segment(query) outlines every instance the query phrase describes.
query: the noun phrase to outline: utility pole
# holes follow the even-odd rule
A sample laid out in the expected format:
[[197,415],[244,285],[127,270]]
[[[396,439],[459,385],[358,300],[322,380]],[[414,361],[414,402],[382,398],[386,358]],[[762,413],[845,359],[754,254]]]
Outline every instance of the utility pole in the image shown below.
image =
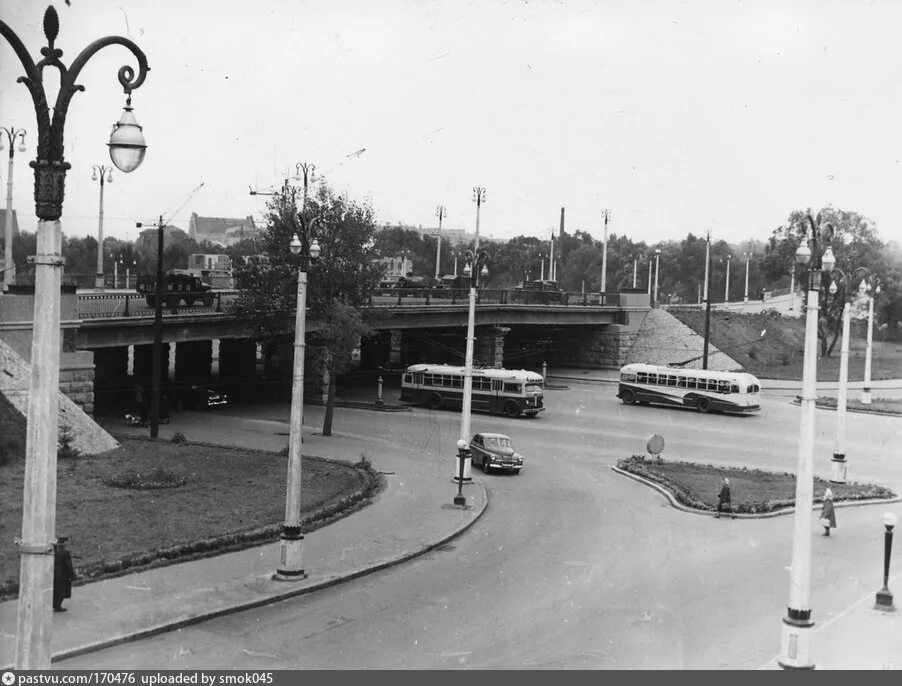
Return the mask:
[[731,258],[731,254],[728,253],[727,256],[726,273],[725,286],[725,297],[724,302],[727,303],[729,302],[730,270]]
[[610,215],[610,209],[604,209],[604,229],[602,249],[602,263],[600,289],[599,289],[601,293],[606,292],[607,251],[607,232]]
[[435,269],[435,274],[434,278],[438,281],[440,270],[440,264],[441,244],[442,238],[441,236],[442,220],[447,214],[447,209],[442,205],[438,205],[436,209],[436,215],[438,219],[438,233],[436,238],[437,242]]
[[[705,324],[704,335],[703,358],[703,369],[707,371],[708,367],[709,346],[710,326],[711,302],[707,294],[707,279],[706,277],[705,288]],[[706,276],[711,267],[710,256],[706,262]]]

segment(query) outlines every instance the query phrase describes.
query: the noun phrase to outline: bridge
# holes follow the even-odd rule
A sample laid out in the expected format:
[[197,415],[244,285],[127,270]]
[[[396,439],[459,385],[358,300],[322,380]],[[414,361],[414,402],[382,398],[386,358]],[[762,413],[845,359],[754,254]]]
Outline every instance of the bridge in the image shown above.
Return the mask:
[[[625,289],[619,293],[562,293],[559,303],[524,302],[525,292],[514,289],[479,289],[475,311],[476,341],[474,360],[482,365],[540,369],[542,363],[590,366],[618,366],[649,306],[645,290]],[[144,296],[132,291],[64,291],[62,320],[64,359],[60,379],[70,370],[79,380],[75,401],[98,414],[122,407],[135,384],[148,385],[151,371],[155,311]],[[217,383],[238,396],[258,380],[290,382],[292,337],[279,341],[260,341],[252,323],[235,315],[236,290],[217,290],[212,303],[162,308],[162,365],[164,383],[176,387],[191,383]],[[377,290],[363,309],[364,319],[374,332],[360,343],[360,368],[364,370],[398,369],[421,360],[462,364],[468,314],[468,289],[416,289]],[[25,290],[18,296],[18,322],[9,319],[2,307],[9,297],[0,297],[0,335],[25,357],[31,351],[21,338],[27,327],[29,340],[33,297]],[[308,318],[308,371],[304,378],[314,390],[323,377],[316,368],[321,358],[315,337],[321,322]],[[67,369],[65,352],[79,360]],[[286,312],[286,324],[293,322],[293,313]]]

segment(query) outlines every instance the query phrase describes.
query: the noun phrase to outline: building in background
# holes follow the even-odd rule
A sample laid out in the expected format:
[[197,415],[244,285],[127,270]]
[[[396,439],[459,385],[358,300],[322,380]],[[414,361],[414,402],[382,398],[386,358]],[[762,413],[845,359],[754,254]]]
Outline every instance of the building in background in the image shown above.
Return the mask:
[[189,223],[188,236],[199,243],[206,241],[216,245],[227,247],[247,239],[258,239],[260,232],[252,216],[238,218],[200,217],[196,213],[192,213]]

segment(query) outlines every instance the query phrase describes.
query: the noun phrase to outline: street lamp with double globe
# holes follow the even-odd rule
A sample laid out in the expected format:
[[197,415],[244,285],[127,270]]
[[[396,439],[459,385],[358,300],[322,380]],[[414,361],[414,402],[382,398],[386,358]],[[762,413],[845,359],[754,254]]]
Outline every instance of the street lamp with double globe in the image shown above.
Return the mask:
[[112,183],[112,167],[105,165],[93,165],[92,181],[99,181],[99,207],[97,267],[95,277],[95,288],[100,289],[104,288],[103,257],[103,211],[104,189],[105,183]]
[[832,272],[829,293],[834,296],[839,292],[843,298],[842,329],[839,380],[837,398],[837,409],[834,448],[831,464],[832,468],[831,481],[835,483],[845,483],[847,475],[847,464],[845,450],[845,434],[848,376],[848,365],[850,341],[850,306],[851,295],[854,291],[852,287],[856,281],[858,273],[862,275],[862,287],[869,272],[866,267],[858,267],[849,275],[836,267]]
[[14,127],[0,127],[0,150],[4,149],[8,142],[9,152],[6,207],[4,233],[4,275],[3,284],[4,290],[10,284],[15,283],[15,267],[12,250],[12,239],[13,235],[12,222],[13,174],[14,153],[16,149],[15,144],[17,137],[20,141],[18,149],[21,153],[26,151],[25,139],[26,131],[22,129],[18,129]]
[[[814,219],[806,215],[810,230],[806,229],[795,255],[796,262],[808,269],[808,283],[800,423],[796,480],[789,604],[782,625],[780,665],[785,668],[813,668],[811,657],[811,553],[813,493],[813,467],[815,423],[816,378],[819,296],[822,274],[832,272],[836,262],[830,244],[834,231],[832,224],[816,225]],[[822,239],[828,244],[821,256],[818,245]]]
[[[488,257],[487,253],[483,251],[475,253],[469,249],[466,253],[466,260],[464,268],[464,275],[469,279],[469,301],[463,389],[460,440],[469,443],[471,420],[473,359],[475,340],[475,314],[476,292],[479,276],[485,277],[489,274],[486,264]],[[465,480],[470,480],[470,458],[468,450],[464,461],[464,465],[456,479]]]
[[879,278],[875,277],[870,281],[862,281],[863,290],[868,296],[868,317],[865,362],[864,379],[861,400],[862,404],[866,405],[870,405],[872,400],[871,391],[871,373],[873,342],[873,329],[874,307],[875,297],[879,295],[881,291]]
[[[60,314],[62,265],[61,244],[61,221],[66,172],[71,166],[64,158],[64,127],[71,98],[85,87],[76,82],[87,62],[103,47],[121,45],[131,52],[138,62],[138,69],[128,65],[119,68],[118,79],[126,95],[126,106],[107,143],[112,161],[123,172],[131,172],[141,164],[146,148],[143,133],[132,112],[131,93],[143,84],[149,69],[145,55],[132,40],[115,35],[96,40],[82,50],[68,67],[60,59],[64,52],[54,46],[59,30],[59,16],[51,5],[44,13],[43,28],[48,45],[41,49],[42,58],[35,64],[17,33],[0,20],[0,35],[12,46],[26,73],[17,80],[26,86],[32,98],[38,127],[36,159],[30,163],[35,175],[34,194],[38,222],[35,264],[35,306],[31,358],[31,376],[28,406],[22,525],[22,536],[18,543],[21,559],[17,627],[16,669],[50,669],[51,606],[54,559],[52,553],[55,540],[56,474],[60,348]],[[59,86],[54,107],[49,107],[44,86],[43,69],[53,67],[59,71]]]
[[[301,580],[307,576],[303,566],[303,536],[300,524],[301,510],[302,433],[305,350],[306,301],[308,257],[303,256],[298,269],[297,285],[294,350],[287,481],[285,519],[280,536],[280,564],[272,578],[283,581]],[[301,255],[304,245],[295,232],[289,246],[292,255]],[[320,246],[314,237],[308,248],[309,259],[317,259],[320,253]],[[307,238],[311,235],[315,219],[307,225]]]

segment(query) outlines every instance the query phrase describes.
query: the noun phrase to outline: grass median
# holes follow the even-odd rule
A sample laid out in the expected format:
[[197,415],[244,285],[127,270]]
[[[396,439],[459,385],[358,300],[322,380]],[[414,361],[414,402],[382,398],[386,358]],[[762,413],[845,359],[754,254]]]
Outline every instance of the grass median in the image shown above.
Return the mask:
[[[697,510],[715,512],[723,478],[728,477],[730,481],[733,510],[741,514],[759,514],[775,512],[794,507],[796,480],[795,474],[771,472],[754,469],[716,466],[685,462],[672,462],[650,459],[637,455],[619,460],[618,468],[657,483],[670,492],[680,504]],[[829,487],[834,495],[834,502],[895,498],[896,494],[888,488],[874,484],[859,484],[854,482],[836,484],[814,476],[814,503],[822,502],[824,490]]]
[[[56,535],[66,535],[81,581],[92,580],[278,540],[285,511],[287,456],[271,452],[196,444],[121,438],[119,449],[95,456],[72,456],[58,461]],[[357,465],[304,455],[301,497],[303,528],[309,531],[368,503],[381,486],[381,479],[364,458]],[[14,540],[21,536],[24,458],[0,465],[0,599],[17,595],[19,558]]]

